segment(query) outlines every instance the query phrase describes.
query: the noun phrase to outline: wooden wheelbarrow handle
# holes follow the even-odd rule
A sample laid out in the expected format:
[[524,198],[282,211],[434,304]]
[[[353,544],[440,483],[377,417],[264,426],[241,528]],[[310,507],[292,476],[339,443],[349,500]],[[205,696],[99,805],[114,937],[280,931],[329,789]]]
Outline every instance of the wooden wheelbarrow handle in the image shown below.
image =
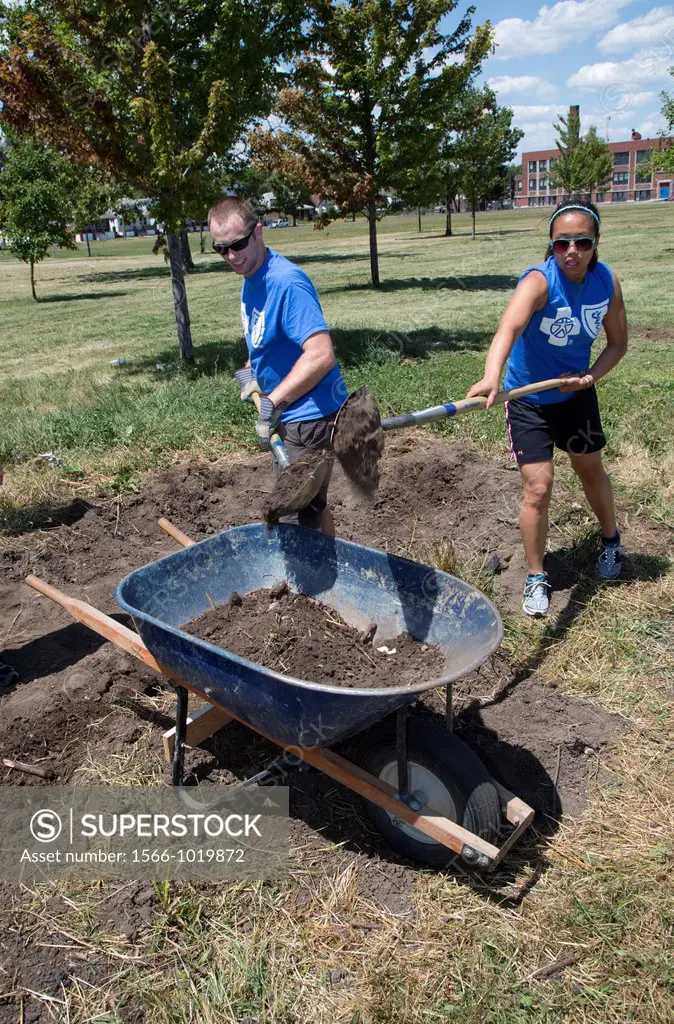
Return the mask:
[[[396,429],[409,426],[421,425],[446,418],[450,418],[458,414],[486,408],[487,399],[484,395],[472,398],[459,400],[432,407],[422,410],[384,419],[380,422],[383,430]],[[493,404],[503,404],[509,401],[540,392],[558,388],[566,381],[562,378],[555,378],[513,389],[498,392]]]

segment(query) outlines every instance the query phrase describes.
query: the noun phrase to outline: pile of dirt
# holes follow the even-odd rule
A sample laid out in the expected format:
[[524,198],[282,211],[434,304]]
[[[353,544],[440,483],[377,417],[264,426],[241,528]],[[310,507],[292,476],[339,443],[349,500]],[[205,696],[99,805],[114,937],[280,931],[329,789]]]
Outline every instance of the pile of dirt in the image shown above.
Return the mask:
[[444,658],[439,648],[420,643],[404,632],[380,647],[372,645],[372,631],[363,634],[345,622],[335,610],[309,596],[291,593],[287,582],[283,581],[272,588],[253,591],[243,597],[236,592],[226,603],[203,614],[185,627],[187,631],[215,645],[281,673],[317,683],[348,688],[365,687],[412,686],[443,675]]
[[[156,527],[162,514],[195,540],[252,520],[274,487],[268,457],[259,455],[236,462],[179,464],[151,473],[140,493],[107,500],[74,503],[70,514],[55,518],[51,528],[0,540],[0,646],[4,659],[18,670],[20,679],[0,694],[0,755],[50,770],[52,784],[85,783],[100,766],[114,764],[118,779],[127,763],[134,772],[162,763],[162,731],[173,724],[161,677],[74,621],[66,611],[22,585],[29,572],[123,620],[113,594],[118,583],[129,572],[176,550],[175,544]],[[466,564],[480,565],[497,551],[501,570],[492,580],[494,599],[504,612],[518,607],[525,570],[517,525],[521,482],[505,462],[489,460],[459,444],[442,443],[427,432],[412,431],[387,443],[379,490],[370,502],[362,502],[337,464],[329,492],[338,536],[404,556],[432,561],[451,546]],[[603,781],[602,761],[626,725],[591,703],[575,700],[561,686],[537,676],[538,656],[520,664],[500,651],[455,687],[456,727],[500,780],[539,810],[538,828],[519,848],[515,862],[536,857],[542,831],[553,831],[561,812],[578,816],[586,804],[591,784]],[[284,782],[289,785],[293,856],[302,867],[286,884],[295,887],[298,908],[351,869],[361,898],[414,922],[416,869],[400,859],[368,821],[358,798],[320,772],[290,771]],[[12,963],[12,985],[62,998],[62,985],[72,984],[72,975],[88,978],[58,945],[67,942],[58,931],[33,931],[13,925],[1,928],[0,958]],[[186,755],[188,782],[220,786],[250,777],[279,755],[278,749],[235,722]],[[592,554],[558,548],[549,555],[556,588],[552,608],[560,638],[591,597]],[[624,581],[653,578],[671,542],[666,528],[647,520],[644,510],[623,505],[621,520],[628,552]],[[140,884],[130,908],[123,896],[116,912],[106,917],[107,897],[96,902],[96,931],[143,935],[152,915],[153,888]],[[443,715],[442,693],[430,693],[413,709],[416,714]],[[8,769],[0,778],[7,785],[42,786],[44,779]],[[52,1019],[38,1001],[26,1005],[25,1022]],[[509,857],[501,870],[480,884],[494,889],[509,879]],[[398,656],[381,655],[399,682]],[[566,497],[567,516],[587,515]],[[0,1011],[18,1020],[19,1008],[7,1002]],[[111,965],[100,963],[94,980],[100,985]],[[356,644],[341,661],[352,669]],[[5,906],[17,887],[4,886]],[[129,954],[142,955],[142,948],[131,945]],[[297,675],[312,678],[302,667]]]
[[380,461],[384,447],[384,438],[379,410],[376,403],[367,388],[363,386],[356,390],[347,400],[341,409],[336,423],[333,440],[334,451],[345,474],[357,490],[366,495],[373,495],[379,485],[380,475]]

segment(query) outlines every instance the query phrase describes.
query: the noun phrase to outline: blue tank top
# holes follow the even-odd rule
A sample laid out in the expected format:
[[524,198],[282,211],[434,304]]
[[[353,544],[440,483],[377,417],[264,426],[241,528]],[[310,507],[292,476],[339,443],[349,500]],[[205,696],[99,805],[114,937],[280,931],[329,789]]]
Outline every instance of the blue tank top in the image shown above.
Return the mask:
[[[535,269],[545,276],[548,287],[548,301],[542,311],[534,313],[522,334],[516,341],[507,363],[504,387],[509,389],[556,377],[565,372],[583,375],[589,368],[592,345],[599,332],[613,296],[614,287],[612,272],[608,265],[598,262],[593,270],[587,272],[582,283],[574,283],[561,271],[554,257],[550,256],[545,263],[528,268],[521,277],[521,281]],[[555,389],[526,397],[521,400],[533,404],[550,404],[568,400],[574,396],[574,392],[564,393]]]

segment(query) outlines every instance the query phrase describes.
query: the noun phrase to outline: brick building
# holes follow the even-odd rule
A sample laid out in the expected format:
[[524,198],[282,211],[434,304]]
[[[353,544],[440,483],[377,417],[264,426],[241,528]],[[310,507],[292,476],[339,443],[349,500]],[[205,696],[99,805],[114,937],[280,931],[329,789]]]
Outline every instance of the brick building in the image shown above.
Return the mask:
[[[590,198],[596,203],[625,202],[674,199],[673,175],[668,172],[658,172],[651,174],[643,169],[650,159],[652,150],[661,149],[674,141],[660,138],[643,140],[638,132],[633,131],[630,141],[610,143],[609,148],[613,154],[614,164],[612,179],[603,191],[593,192]],[[560,154],[558,149],[523,152],[522,163],[522,174],[515,178],[515,202],[518,207],[554,206],[562,199],[563,189],[551,186],[550,175]]]

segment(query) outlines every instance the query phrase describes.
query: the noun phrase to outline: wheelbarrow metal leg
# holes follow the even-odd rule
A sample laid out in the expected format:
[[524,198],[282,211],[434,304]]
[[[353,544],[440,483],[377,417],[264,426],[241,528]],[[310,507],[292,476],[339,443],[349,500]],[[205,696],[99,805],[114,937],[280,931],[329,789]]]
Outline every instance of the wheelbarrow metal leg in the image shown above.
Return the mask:
[[396,743],[398,778],[398,789],[400,793],[400,798],[404,800],[408,795],[408,763],[407,758],[408,754],[407,739],[407,707],[397,710],[396,727]]
[[453,684],[449,683],[446,688],[445,724],[448,732],[453,732]]
[[187,720],[188,690],[179,684],[176,688],[176,721],[172,769],[172,786],[181,786],[183,781],[184,755],[184,747],[186,734]]

